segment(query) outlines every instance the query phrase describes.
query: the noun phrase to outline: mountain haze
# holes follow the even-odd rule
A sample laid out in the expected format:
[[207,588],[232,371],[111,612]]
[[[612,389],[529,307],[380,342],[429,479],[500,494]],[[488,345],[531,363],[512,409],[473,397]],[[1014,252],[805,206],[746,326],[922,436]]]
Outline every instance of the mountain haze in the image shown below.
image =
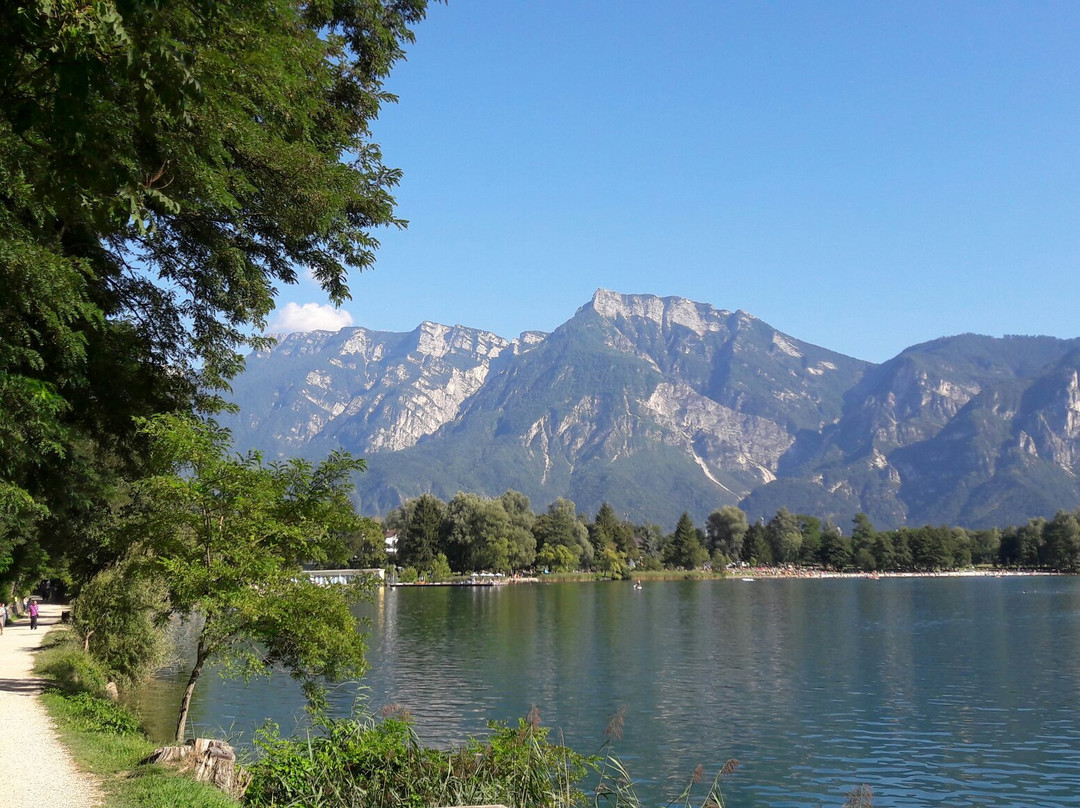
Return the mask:
[[881,527],[946,522],[976,527],[1019,522],[1080,503],[1080,341],[1037,337],[957,336],[912,347],[878,366],[782,334],[744,311],[729,312],[687,300],[601,291],[553,333],[528,332],[513,341],[476,329],[425,322],[407,335],[356,328],[285,336],[273,349],[252,355],[233,389],[242,414],[228,420],[239,448],[258,448],[268,456],[322,456],[338,445],[368,458],[369,470],[357,483],[362,511],[379,514],[422,492],[448,499],[460,490],[495,496],[510,488],[526,493],[537,509],[563,495],[591,514],[606,500],[628,518],[671,525],[685,509],[698,521],[723,504],[740,504],[752,518],[769,517],[781,506],[846,523],[862,509]]

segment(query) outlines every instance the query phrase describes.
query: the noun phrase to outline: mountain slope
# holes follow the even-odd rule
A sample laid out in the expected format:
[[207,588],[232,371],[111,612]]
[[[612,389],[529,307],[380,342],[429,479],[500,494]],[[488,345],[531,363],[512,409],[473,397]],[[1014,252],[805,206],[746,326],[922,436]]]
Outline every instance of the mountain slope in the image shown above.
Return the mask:
[[270,351],[254,355],[233,389],[243,414],[231,422],[238,447],[258,447],[268,454],[320,456],[338,445],[369,458],[369,471],[358,482],[362,510],[379,514],[424,491],[448,499],[460,489],[494,496],[512,487],[529,495],[537,509],[563,495],[591,514],[606,500],[629,519],[673,524],[684,509],[700,522],[713,508],[739,502],[752,518],[769,517],[781,506],[846,523],[861,509],[883,528],[906,523],[947,522],[977,526],[1019,521],[1080,503],[1080,340],[961,335],[915,346],[877,366],[791,338],[744,312],[728,312],[689,300],[601,291],[552,334],[527,333],[513,342],[484,331],[425,323],[406,335],[347,328],[339,333],[291,334]]

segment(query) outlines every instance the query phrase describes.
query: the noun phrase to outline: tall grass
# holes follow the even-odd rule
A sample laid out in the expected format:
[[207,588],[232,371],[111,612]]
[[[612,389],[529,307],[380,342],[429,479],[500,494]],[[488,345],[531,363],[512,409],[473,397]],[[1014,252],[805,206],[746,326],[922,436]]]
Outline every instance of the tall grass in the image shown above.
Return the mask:
[[510,808],[565,808],[588,803],[587,795],[578,786],[595,762],[549,740],[547,728],[540,726],[535,710],[513,727],[496,721],[489,724],[490,734],[486,739],[474,739],[458,749],[442,751],[421,746],[406,714],[391,715],[380,721],[358,710],[348,719],[325,719],[304,738],[284,738],[273,725],[258,732],[255,742],[263,757],[251,767],[254,777],[245,802],[257,808],[309,805],[339,808],[421,808],[434,805],[502,804]]

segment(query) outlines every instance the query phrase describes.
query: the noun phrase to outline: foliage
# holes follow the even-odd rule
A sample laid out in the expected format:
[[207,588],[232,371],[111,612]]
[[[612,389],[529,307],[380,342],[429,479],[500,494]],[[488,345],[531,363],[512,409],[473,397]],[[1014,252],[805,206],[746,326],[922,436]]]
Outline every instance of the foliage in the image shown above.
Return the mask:
[[348,299],[347,272],[372,265],[378,227],[400,225],[391,194],[400,173],[384,166],[368,124],[393,99],[382,84],[425,13],[426,0],[357,0],[347,3],[246,0],[87,3],[14,0],[0,4],[0,296],[0,544],[0,581],[21,592],[66,556],[80,561],[91,574],[116,559],[109,547],[93,540],[98,524],[120,505],[122,483],[147,473],[146,445],[132,418],[220,406],[218,394],[241,366],[238,348],[258,344],[279,283],[294,283],[303,271],[314,277],[334,304]]
[[364,462],[339,453],[315,467],[300,459],[264,466],[257,455],[227,457],[227,434],[210,423],[188,418],[162,416],[144,424],[154,452],[171,473],[151,477],[139,484],[140,506],[129,526],[137,537],[130,553],[143,553],[166,584],[169,610],[200,621],[194,662],[180,708],[176,738],[183,739],[192,692],[208,660],[219,659],[228,673],[250,676],[278,665],[302,682],[313,707],[319,707],[321,679],[337,680],[363,672],[363,637],[349,607],[364,596],[363,585],[320,587],[302,574],[302,563],[341,560],[348,552],[341,538],[356,526],[356,516],[348,497],[351,475],[363,469]]
[[[137,716],[127,708],[101,697],[104,681],[103,673],[92,658],[82,650],[77,638],[72,631],[55,627],[44,637],[41,650],[35,659],[34,670],[50,684],[41,698],[67,748],[81,768],[97,776],[105,789],[109,808],[224,808],[237,804],[212,786],[198,783],[161,767],[140,768],[137,764],[156,747],[141,732]],[[96,675],[86,676],[87,671],[97,671]]]
[[387,557],[384,533],[382,527],[376,520],[369,517],[361,517],[356,520],[356,527],[344,532],[342,538],[346,546],[349,557],[346,563],[349,568],[372,569],[382,568],[385,564]]
[[798,517],[785,508],[781,508],[766,526],[766,539],[769,544],[774,562],[779,563],[791,563],[797,561],[803,541],[803,536]]
[[83,587],[72,608],[73,629],[83,641],[84,647],[112,676],[126,684],[136,683],[148,675],[164,656],[165,650],[160,624],[167,616],[168,600],[164,582],[153,570],[128,558],[98,573]]
[[450,580],[453,574],[445,554],[439,553],[435,558],[431,565],[429,572],[429,580],[432,582],[442,582]]
[[[549,505],[547,512],[537,517],[535,525],[535,534],[539,553],[549,547],[563,559],[574,558],[574,567],[590,565],[592,558],[592,546],[588,539],[588,531],[585,525],[578,519],[574,503],[560,497]],[[561,546],[564,551],[554,549]]]
[[691,570],[700,567],[708,558],[708,554],[700,541],[688,514],[684,512],[677,523],[676,528],[664,551],[663,557],[664,561],[668,566]]
[[748,528],[747,516],[738,506],[726,505],[710,514],[706,521],[707,549],[712,553],[718,550],[729,558],[738,558],[742,548],[743,540]]
[[53,629],[46,637],[35,661],[35,671],[49,680],[53,688],[68,695],[84,692],[97,697],[103,697],[108,679],[107,671],[95,660],[84,652],[70,631]]
[[433,561],[442,535],[446,509],[444,504],[434,496],[425,494],[410,503],[399,532],[398,551],[398,560],[403,565],[426,569]]
[[520,720],[516,727],[492,722],[488,738],[472,740],[463,747],[445,752],[421,747],[406,716],[389,717],[379,722],[364,714],[326,722],[305,738],[282,738],[274,725],[260,731],[255,741],[263,756],[253,768],[254,777],[246,803],[257,808],[292,805],[333,805],[345,808],[392,808],[434,805],[502,804],[512,808],[583,805],[586,797],[577,787],[591,761],[548,740],[548,729],[540,726],[534,711],[528,720]]
[[447,504],[444,527],[447,538],[447,554],[451,567],[460,572],[483,570],[506,572],[531,566],[535,558],[535,538],[531,532],[515,522],[507,512],[502,499],[486,499],[473,494],[459,493]]

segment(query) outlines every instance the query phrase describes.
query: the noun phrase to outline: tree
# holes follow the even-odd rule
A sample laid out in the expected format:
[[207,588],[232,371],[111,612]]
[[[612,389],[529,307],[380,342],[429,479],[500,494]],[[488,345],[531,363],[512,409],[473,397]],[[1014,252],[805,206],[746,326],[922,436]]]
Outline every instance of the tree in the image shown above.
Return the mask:
[[1044,557],[1044,535],[1047,522],[1043,517],[1030,519],[1027,524],[1018,528],[1019,544],[1019,563],[1024,566],[1035,567],[1040,565]]
[[754,565],[769,565],[773,563],[773,554],[768,540],[765,526],[759,523],[750,525],[745,536],[740,559]]
[[[372,265],[378,227],[404,225],[394,214],[392,192],[400,173],[384,166],[368,124],[391,97],[382,85],[425,12],[426,0],[358,0],[346,3],[296,3],[289,0],[61,3],[15,0],[0,4],[0,296],[0,544],[0,571],[15,587],[26,574],[14,565],[67,551],[99,513],[110,511],[115,481],[147,474],[143,437],[133,428],[133,417],[218,406],[218,393],[241,365],[239,348],[258,344],[278,286],[309,272],[335,304],[348,299],[347,272]],[[91,565],[88,574],[117,560],[89,542],[70,554]]]
[[776,563],[789,563],[797,561],[802,543],[802,533],[798,518],[785,508],[781,508],[766,526],[766,537],[772,551],[773,559]]
[[605,502],[601,506],[593,523],[589,528],[589,535],[594,554],[593,563],[594,569],[611,575],[616,578],[627,577],[629,570],[627,560],[635,548],[633,540],[633,527],[620,521],[612,506]]
[[847,567],[851,562],[851,544],[838,527],[830,523],[823,530],[819,553],[819,559],[824,567],[839,571]]
[[802,539],[800,546],[798,559],[800,563],[815,563],[819,557],[821,545],[823,528],[819,519],[813,516],[804,514],[797,514],[797,519]]
[[647,523],[638,527],[636,531],[641,540],[641,551],[642,559],[651,558],[658,558],[662,551],[663,547],[666,542],[666,538],[662,527],[655,523]]
[[973,564],[997,564],[999,551],[1002,543],[1002,531],[997,528],[975,531],[971,552]]
[[853,517],[853,528],[851,538],[852,551],[853,556],[857,556],[860,550],[865,549],[872,552],[872,548],[875,535],[875,530],[867,514],[860,512]]
[[430,494],[423,494],[411,503],[400,532],[397,553],[399,563],[403,566],[412,566],[422,570],[430,569],[437,553],[441,551],[445,529],[446,507],[442,501]]
[[748,526],[746,514],[739,508],[733,505],[726,505],[721,508],[712,512],[706,520],[706,532],[708,540],[707,549],[711,552],[719,550],[730,559],[738,559],[741,551],[743,542]]
[[[547,512],[537,517],[534,527],[534,532],[537,544],[537,561],[551,567],[552,553],[558,553],[559,562],[565,565],[571,555],[573,560],[567,570],[590,564],[592,560],[592,546],[589,541],[587,528],[577,516],[576,507],[572,501],[560,498],[549,505]],[[556,545],[566,548],[567,553],[545,549]]]
[[702,545],[688,513],[684,512],[679,519],[671,539],[666,546],[663,559],[667,566],[691,570],[700,567],[708,558],[708,553]]
[[364,664],[362,633],[349,607],[364,595],[363,585],[319,587],[302,573],[302,563],[323,564],[346,557],[347,550],[341,537],[356,526],[356,517],[348,497],[351,475],[364,469],[364,462],[337,452],[315,467],[303,459],[265,466],[257,454],[227,457],[228,432],[192,417],[160,416],[144,424],[153,451],[167,472],[146,479],[136,487],[140,505],[127,527],[135,536],[128,556],[144,555],[168,592],[168,609],[194,622],[197,631],[196,654],[179,709],[175,740],[183,741],[192,694],[207,663],[216,658],[230,672],[252,675],[280,665],[301,682],[311,703],[321,703],[320,679],[334,680],[361,674]]
[[892,535],[888,532],[877,532],[874,537],[871,550],[874,558],[875,564],[874,568],[878,570],[890,570],[896,568],[896,554]]
[[613,507],[605,501],[600,507],[593,523],[589,528],[589,536],[594,552],[594,557],[600,557],[606,549],[614,547],[619,528],[619,520]]
[[144,560],[133,555],[99,572],[84,586],[72,606],[72,621],[74,630],[83,641],[84,649],[103,664],[106,670],[124,684],[134,684],[145,678],[164,657],[165,647],[160,626],[167,616],[168,598],[163,579],[148,567]]
[[1075,573],[1080,567],[1080,524],[1075,513],[1059,511],[1051,521],[1044,527],[1046,563],[1051,569]]
[[527,496],[517,491],[509,490],[500,497],[500,501],[509,519],[510,525],[508,534],[510,567],[514,570],[523,570],[532,567],[536,558],[536,540],[533,530],[536,518],[531,509],[531,504]]
[[347,565],[352,568],[370,569],[385,567],[387,560],[386,546],[383,528],[376,520],[369,517],[359,517],[355,529],[346,532],[343,536],[349,555]]

